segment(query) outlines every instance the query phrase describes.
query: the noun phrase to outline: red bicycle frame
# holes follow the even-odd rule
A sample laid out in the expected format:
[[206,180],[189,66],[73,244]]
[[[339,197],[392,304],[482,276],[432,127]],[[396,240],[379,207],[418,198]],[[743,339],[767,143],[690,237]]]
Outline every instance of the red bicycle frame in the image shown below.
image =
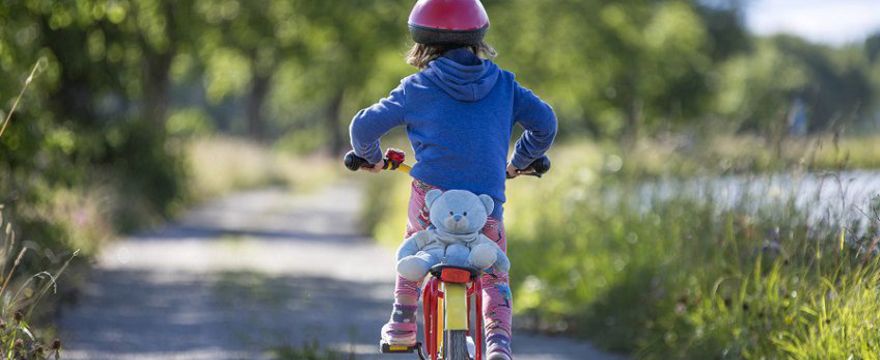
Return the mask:
[[[443,319],[437,319],[437,313],[438,303],[444,298],[444,294],[440,289],[441,280],[436,277],[431,277],[425,286],[422,294],[423,307],[425,347],[432,360],[439,360],[438,336],[443,335],[437,333],[438,326]],[[482,287],[480,278],[478,277],[470,282],[467,291],[467,312],[469,328],[469,333],[475,341],[475,356],[474,360],[482,360],[483,327],[482,308]],[[475,302],[476,320],[471,327],[472,321],[471,316],[472,296]]]

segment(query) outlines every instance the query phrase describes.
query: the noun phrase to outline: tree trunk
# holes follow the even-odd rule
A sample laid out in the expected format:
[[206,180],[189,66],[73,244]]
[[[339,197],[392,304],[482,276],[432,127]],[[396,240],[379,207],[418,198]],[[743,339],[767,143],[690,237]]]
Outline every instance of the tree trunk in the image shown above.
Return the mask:
[[150,124],[164,129],[170,99],[169,95],[170,87],[170,68],[173,57],[173,53],[168,49],[163,53],[159,53],[155,52],[144,59],[142,84],[143,96],[143,107],[142,111],[143,119]]
[[628,148],[636,144],[637,141],[640,134],[640,130],[642,119],[642,112],[643,104],[641,100],[636,97],[631,101],[630,101],[627,109],[625,126],[622,139],[625,146],[624,148]]
[[86,41],[82,31],[71,28],[65,28],[53,29],[49,24],[49,16],[40,16],[41,33],[46,34],[45,41],[47,46],[58,60],[60,67],[58,86],[53,90],[49,90],[51,94],[48,98],[54,112],[61,114],[65,114],[65,118],[72,119],[79,124],[90,126],[100,126],[94,107],[94,96],[95,86],[89,80],[88,69],[69,65],[79,62],[81,47],[72,45]]
[[143,107],[142,112],[143,120],[152,125],[164,131],[165,123],[170,101],[170,68],[177,50],[178,35],[175,26],[176,22],[174,9],[170,1],[161,1],[162,12],[166,20],[164,31],[168,44],[164,49],[155,49],[141,33],[139,38],[144,56],[143,62],[142,85]]
[[265,99],[269,91],[270,85],[270,79],[271,75],[260,75],[254,74],[251,83],[250,92],[247,101],[246,111],[249,135],[255,140],[261,142],[265,140],[266,134],[266,128],[262,110]]

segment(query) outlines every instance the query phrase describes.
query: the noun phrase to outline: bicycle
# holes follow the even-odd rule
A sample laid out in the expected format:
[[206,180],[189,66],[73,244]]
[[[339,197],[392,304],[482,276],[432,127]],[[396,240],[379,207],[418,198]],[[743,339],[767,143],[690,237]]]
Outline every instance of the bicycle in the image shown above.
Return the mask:
[[[423,334],[425,343],[418,342],[412,346],[396,346],[380,342],[379,352],[384,353],[411,353],[416,352],[421,360],[427,360],[429,355],[431,360],[482,360],[483,337],[482,300],[481,270],[450,265],[441,263],[431,268],[429,272],[430,277],[422,292]],[[381,169],[409,173],[411,166],[405,164],[405,154],[399,150],[390,148],[386,151]],[[545,156],[536,160],[525,169],[517,171],[522,175],[540,177],[550,169],[550,160]],[[370,164],[366,160],[349,151],[344,158],[345,165],[349,170],[356,171]],[[471,316],[472,303],[476,314],[473,328]]]

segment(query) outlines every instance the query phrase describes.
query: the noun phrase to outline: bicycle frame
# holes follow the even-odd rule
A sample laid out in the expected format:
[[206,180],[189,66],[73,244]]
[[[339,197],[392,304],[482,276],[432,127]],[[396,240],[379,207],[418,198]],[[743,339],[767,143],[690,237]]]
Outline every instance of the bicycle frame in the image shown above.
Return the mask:
[[[475,273],[463,268],[454,268],[447,269],[440,267],[438,274],[432,271],[430,279],[424,289],[422,299],[423,307],[425,344],[418,343],[414,346],[391,346],[383,343],[380,351],[401,352],[411,352],[416,349],[423,360],[422,345],[426,348],[432,360],[440,360],[440,351],[443,347],[444,337],[447,331],[464,331],[474,339],[476,349],[474,360],[482,360],[483,334],[482,301],[482,287],[479,273]],[[409,173],[412,167],[404,163],[406,155],[400,150],[389,148],[386,152],[381,167],[385,170]],[[517,169],[516,174],[540,177],[550,169],[550,159],[544,156],[535,160],[525,169]],[[345,156],[344,163],[349,170],[356,171],[366,166],[373,167],[366,160],[349,151]],[[470,328],[472,295],[475,302],[476,319],[474,329]],[[508,179],[516,176],[507,174]],[[452,270],[448,274],[446,270]]]
[[[449,330],[467,330],[474,340],[476,349],[474,360],[482,360],[483,325],[482,312],[482,287],[479,277],[463,282],[444,281],[441,277],[432,276],[424,288],[422,296],[423,307],[425,347],[431,360],[440,360],[440,351],[443,347],[444,337],[445,332]],[[476,318],[473,329],[469,326],[471,322],[472,296],[475,303]]]

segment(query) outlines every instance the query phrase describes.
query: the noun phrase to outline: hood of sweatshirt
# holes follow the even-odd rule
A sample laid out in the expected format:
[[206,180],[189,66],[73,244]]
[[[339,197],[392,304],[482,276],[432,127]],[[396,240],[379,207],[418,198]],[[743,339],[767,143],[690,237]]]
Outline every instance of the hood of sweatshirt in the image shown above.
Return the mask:
[[500,70],[492,61],[480,59],[468,49],[460,48],[449,51],[439,58],[429,63],[423,74],[450,96],[459,101],[474,102],[481,100],[490,93],[499,78]]

